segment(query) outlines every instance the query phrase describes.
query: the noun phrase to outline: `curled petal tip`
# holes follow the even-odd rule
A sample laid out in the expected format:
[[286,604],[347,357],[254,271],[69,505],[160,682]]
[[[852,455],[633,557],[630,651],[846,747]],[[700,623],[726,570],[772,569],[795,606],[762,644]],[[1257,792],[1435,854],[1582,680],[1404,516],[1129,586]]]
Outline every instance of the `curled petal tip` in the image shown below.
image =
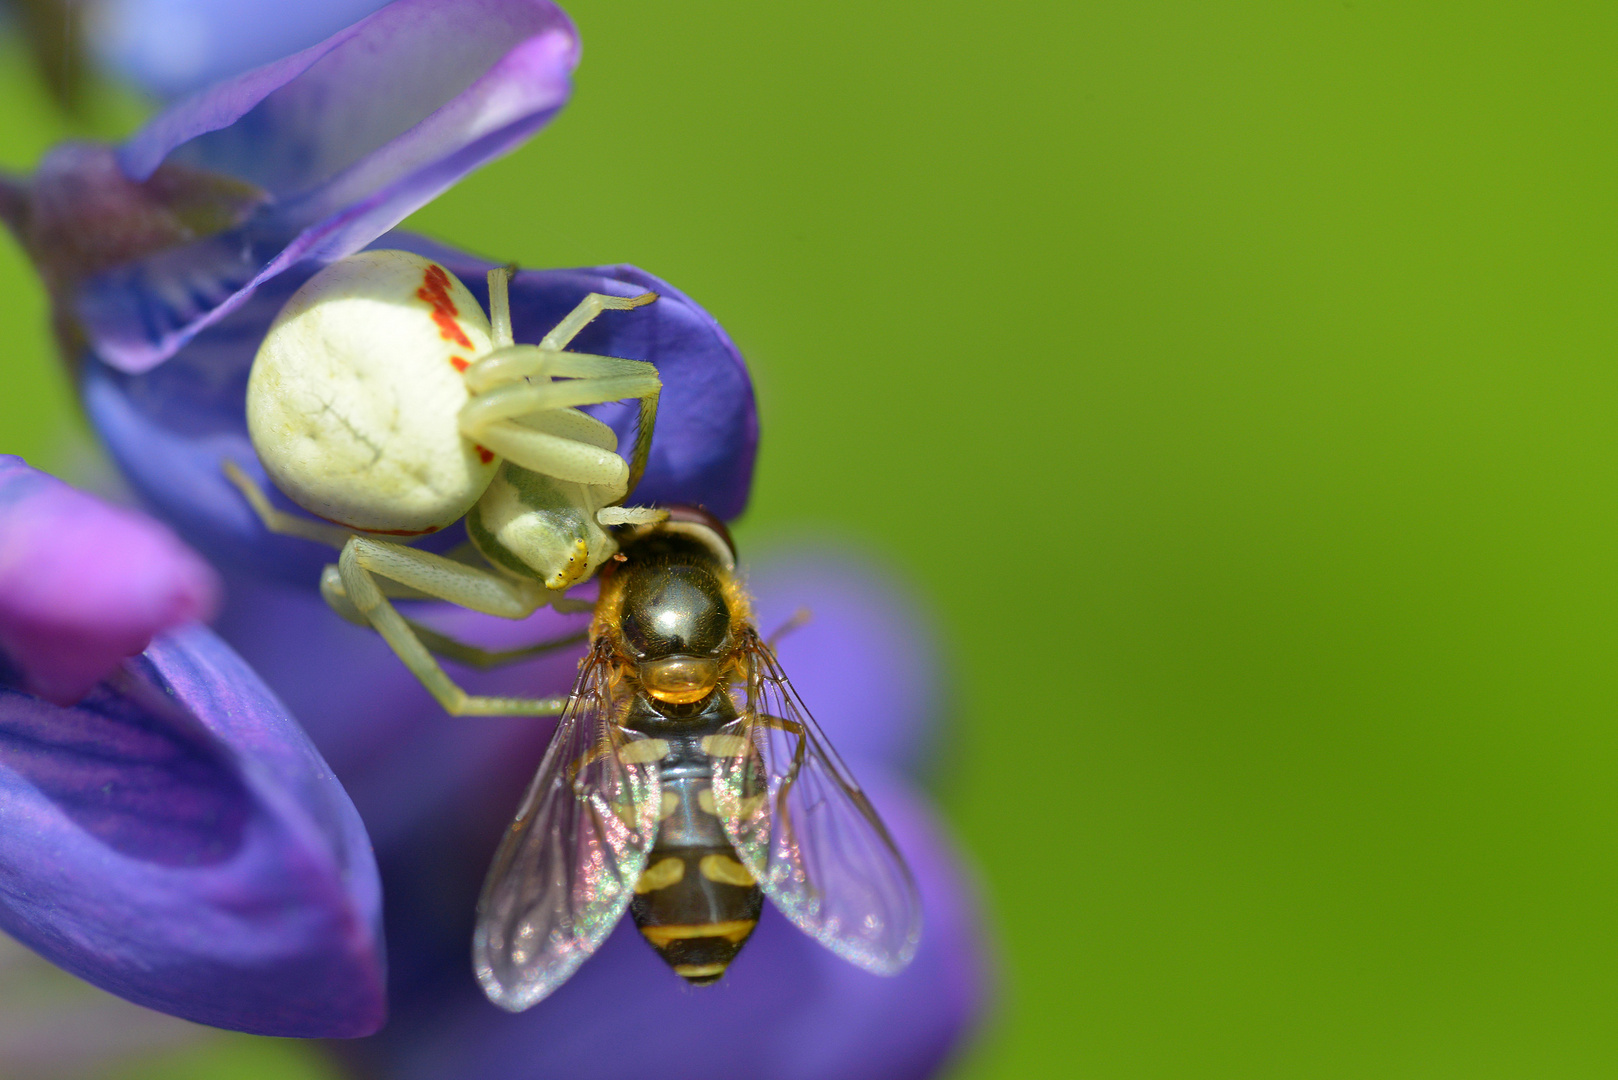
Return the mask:
[[61,706],[79,700],[123,661],[145,649],[155,634],[187,622],[211,617],[219,603],[219,583],[212,569],[163,526],[141,514],[114,507],[27,466],[20,458],[0,455],[0,648],[23,689]]
[[117,152],[122,173],[143,184],[164,170],[183,167],[208,176],[232,178],[264,196],[252,213],[212,232],[86,279],[74,308],[96,353],[119,370],[136,374],[160,364],[204,329],[240,307],[255,290],[302,259],[331,260],[358,250],[475,168],[513,149],[551,118],[567,99],[579,53],[577,33],[563,11],[545,0],[398,0],[315,46],[208,88],[161,113]]

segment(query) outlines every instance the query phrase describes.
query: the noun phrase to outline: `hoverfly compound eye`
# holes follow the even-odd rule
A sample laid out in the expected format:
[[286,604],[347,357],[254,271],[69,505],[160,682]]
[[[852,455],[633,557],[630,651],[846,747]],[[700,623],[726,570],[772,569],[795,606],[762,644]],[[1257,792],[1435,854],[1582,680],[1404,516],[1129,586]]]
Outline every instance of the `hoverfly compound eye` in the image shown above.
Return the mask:
[[678,657],[717,657],[724,648],[730,632],[730,614],[720,582],[703,567],[688,565],[653,565],[632,574],[623,591],[619,619],[624,641],[640,662]]
[[660,531],[689,537],[703,544],[726,571],[734,572],[737,564],[734,543],[724,522],[704,509],[690,506],[674,506],[667,508],[668,520],[655,527]]

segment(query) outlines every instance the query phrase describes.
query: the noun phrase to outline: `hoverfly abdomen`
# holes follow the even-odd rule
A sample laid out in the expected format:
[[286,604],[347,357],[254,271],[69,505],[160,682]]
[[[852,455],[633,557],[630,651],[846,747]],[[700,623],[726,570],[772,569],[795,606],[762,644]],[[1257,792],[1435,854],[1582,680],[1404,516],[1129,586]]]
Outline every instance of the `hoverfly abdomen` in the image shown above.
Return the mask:
[[738,717],[728,694],[714,693],[699,708],[658,707],[643,697],[631,709],[624,726],[665,740],[670,749],[660,762],[661,789],[657,834],[630,904],[630,912],[641,933],[676,973],[698,986],[717,981],[753,931],[762,908],[763,895],[747,868],[739,861],[717,812],[712,787],[712,762],[703,742]]

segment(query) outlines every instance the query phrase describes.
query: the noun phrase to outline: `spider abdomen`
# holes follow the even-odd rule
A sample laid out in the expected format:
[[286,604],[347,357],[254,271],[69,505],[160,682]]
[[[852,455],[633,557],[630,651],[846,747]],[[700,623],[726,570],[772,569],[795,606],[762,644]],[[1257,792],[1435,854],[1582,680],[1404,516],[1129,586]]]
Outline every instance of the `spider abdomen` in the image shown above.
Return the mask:
[[247,417],[254,448],[275,485],[306,510],[339,524],[364,531],[407,536],[435,532],[463,516],[489,485],[500,462],[493,454],[464,437],[458,427],[458,413],[471,397],[461,371],[492,349],[491,329],[480,305],[460,281],[432,260],[404,251],[369,251],[332,264],[304,284],[278,314],[253,364],[248,384]]

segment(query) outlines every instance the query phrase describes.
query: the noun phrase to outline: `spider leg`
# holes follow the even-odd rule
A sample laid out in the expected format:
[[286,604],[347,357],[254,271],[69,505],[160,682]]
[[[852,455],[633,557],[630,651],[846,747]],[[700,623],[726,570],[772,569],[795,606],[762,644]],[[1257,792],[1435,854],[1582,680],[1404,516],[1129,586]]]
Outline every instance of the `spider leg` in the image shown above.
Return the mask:
[[492,345],[497,349],[510,346],[514,343],[510,314],[509,295],[509,283],[517,269],[515,263],[488,271],[486,278],[490,299],[489,309]]
[[658,299],[657,294],[649,292],[634,297],[626,298],[591,292],[541,340],[539,347],[552,350],[562,350],[587,325],[604,310],[629,310],[649,304]]
[[[492,650],[466,642],[405,616],[401,616],[406,624],[432,653],[481,670],[488,670],[588,641],[588,631],[582,630],[512,649]],[[321,591],[329,606],[348,621],[369,629],[370,621],[349,600],[337,565],[328,565],[322,574]],[[384,596],[393,599],[435,599],[428,595],[372,575]],[[579,610],[589,610],[591,605],[585,602],[577,602]],[[565,605],[573,603],[556,597],[554,603]]]
[[297,537],[328,545],[340,550],[354,532],[341,526],[288,513],[273,506],[260,486],[233,461],[226,459],[222,466],[228,479],[240,490],[267,530],[275,534]]
[[[511,618],[525,617],[545,600],[542,586],[503,579],[496,574],[402,546],[355,536],[345,545],[337,567],[344,604],[368,622],[451,715],[557,715],[565,705],[565,695],[542,698],[479,696],[468,694],[448,676],[409,621],[402,617],[383,593],[377,579],[381,577],[472,609]],[[463,645],[429,630],[440,644]],[[331,590],[322,588],[331,600]]]

